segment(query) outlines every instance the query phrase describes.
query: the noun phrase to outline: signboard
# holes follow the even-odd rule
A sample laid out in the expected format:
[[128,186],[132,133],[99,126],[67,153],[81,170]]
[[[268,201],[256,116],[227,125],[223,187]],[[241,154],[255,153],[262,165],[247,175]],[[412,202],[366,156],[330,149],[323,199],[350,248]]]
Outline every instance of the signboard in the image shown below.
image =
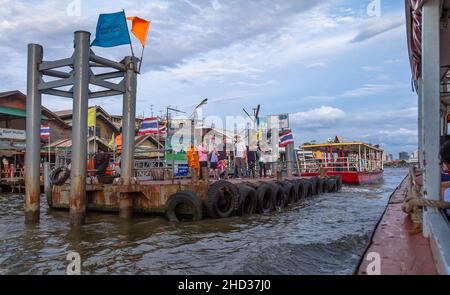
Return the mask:
[[178,120],[171,120],[168,127],[165,148],[166,149],[165,156],[166,161],[187,161],[187,150],[189,149],[192,138],[191,137],[192,121],[188,119],[182,119]]
[[283,114],[275,115],[269,115],[268,118],[268,129],[277,128],[281,130],[288,129],[289,129],[289,114],[287,113]]
[[25,130],[10,129],[4,128],[0,128],[0,139],[8,139],[25,140],[26,138],[26,134]]

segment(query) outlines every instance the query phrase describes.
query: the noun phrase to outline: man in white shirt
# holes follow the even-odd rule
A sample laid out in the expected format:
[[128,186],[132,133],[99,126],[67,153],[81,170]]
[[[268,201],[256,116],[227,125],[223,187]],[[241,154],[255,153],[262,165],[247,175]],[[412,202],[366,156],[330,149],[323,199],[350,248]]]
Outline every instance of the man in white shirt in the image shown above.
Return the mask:
[[246,145],[242,142],[240,137],[238,136],[237,135],[237,140],[235,144],[235,156],[234,160],[235,164],[235,168],[237,169],[237,174],[238,178],[242,176],[243,174],[243,170],[245,165],[246,151]]

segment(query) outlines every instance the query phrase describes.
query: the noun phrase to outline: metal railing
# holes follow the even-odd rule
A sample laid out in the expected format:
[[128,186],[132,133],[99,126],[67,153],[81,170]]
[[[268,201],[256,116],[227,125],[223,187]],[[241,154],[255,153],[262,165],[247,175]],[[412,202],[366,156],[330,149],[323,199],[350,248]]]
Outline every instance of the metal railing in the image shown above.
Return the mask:
[[329,159],[303,158],[299,158],[299,163],[301,172],[305,173],[314,172],[319,172],[320,168],[324,168],[328,171],[332,172],[353,171],[370,171],[380,169],[382,169],[382,160],[374,159],[360,159],[353,157],[341,157],[336,159]]

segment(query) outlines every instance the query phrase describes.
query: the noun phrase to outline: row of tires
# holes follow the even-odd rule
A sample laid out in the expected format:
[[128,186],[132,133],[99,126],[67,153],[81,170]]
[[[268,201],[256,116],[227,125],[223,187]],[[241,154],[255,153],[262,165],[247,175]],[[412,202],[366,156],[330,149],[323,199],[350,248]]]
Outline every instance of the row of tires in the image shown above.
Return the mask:
[[315,195],[340,191],[342,186],[342,180],[340,176],[335,177],[302,179],[268,182],[260,182],[256,183],[246,182],[238,184],[234,184],[228,181],[220,180],[210,185],[207,191],[205,203],[193,192],[185,190],[177,192],[168,199],[166,213],[167,218],[171,221],[195,221],[200,220],[207,216],[211,218],[226,218],[235,215],[240,216],[254,214],[262,214],[281,210],[290,204],[296,203],[302,200]]

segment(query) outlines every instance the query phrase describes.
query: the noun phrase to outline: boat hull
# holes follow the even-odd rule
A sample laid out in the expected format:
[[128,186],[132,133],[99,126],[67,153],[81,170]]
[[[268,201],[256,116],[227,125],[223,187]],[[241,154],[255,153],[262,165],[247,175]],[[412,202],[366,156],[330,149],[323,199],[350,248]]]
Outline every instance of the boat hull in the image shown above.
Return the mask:
[[[343,183],[348,184],[366,184],[380,182],[383,178],[383,171],[364,172],[350,171],[344,171],[340,172],[327,172],[326,175],[333,176],[337,175],[341,175]],[[321,174],[317,172],[311,172],[307,173],[302,173],[301,176],[318,176]]]

